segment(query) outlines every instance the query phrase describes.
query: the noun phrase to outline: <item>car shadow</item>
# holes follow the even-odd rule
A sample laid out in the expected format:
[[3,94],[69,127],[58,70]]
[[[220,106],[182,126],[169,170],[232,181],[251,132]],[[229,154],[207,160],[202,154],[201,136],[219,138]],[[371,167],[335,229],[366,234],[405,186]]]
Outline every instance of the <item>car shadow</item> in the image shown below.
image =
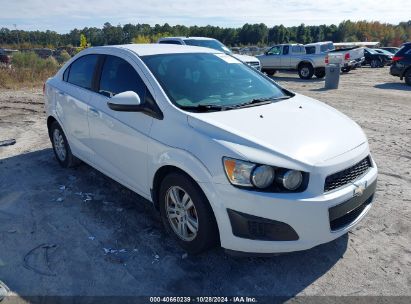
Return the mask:
[[[343,256],[347,248],[348,234],[330,242],[305,251],[283,254],[269,258],[235,257],[226,254],[223,249],[217,248],[200,255],[188,256],[164,230],[157,212],[146,200],[86,164],[70,169],[63,169],[57,163],[50,148],[0,160],[0,218],[3,231],[18,231],[10,237],[4,237],[0,246],[0,259],[3,263],[2,280],[17,294],[30,300],[30,296],[44,295],[46,290],[52,290],[54,295],[113,295],[117,296],[158,295],[191,295],[280,296],[287,299],[297,295],[332,268]],[[47,267],[57,275],[50,277],[43,276],[23,267],[21,262],[25,254],[40,243],[53,243],[57,245],[56,249],[49,253]]]
[[409,86],[404,83],[382,83],[384,84],[380,84],[374,85],[375,88],[382,89],[398,90],[407,91],[411,91],[411,86]]

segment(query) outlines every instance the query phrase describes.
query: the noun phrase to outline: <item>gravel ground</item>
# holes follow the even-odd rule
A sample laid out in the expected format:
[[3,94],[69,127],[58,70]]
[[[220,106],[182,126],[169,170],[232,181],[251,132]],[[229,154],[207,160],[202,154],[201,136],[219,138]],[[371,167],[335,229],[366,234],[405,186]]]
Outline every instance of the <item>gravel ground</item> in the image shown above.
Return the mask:
[[[411,295],[411,206],[411,88],[389,75],[387,68],[376,69],[362,68],[341,76],[340,90],[323,91],[324,82],[320,80],[302,81],[293,74],[281,73],[273,76],[279,83],[292,90],[323,101],[348,115],[361,125],[368,137],[373,155],[379,167],[379,180],[375,203],[368,215],[354,231],[332,242],[306,251],[280,255],[272,258],[235,258],[227,255],[219,248],[198,256],[187,256],[163,231],[157,214],[148,203],[122,186],[85,164],[70,170],[60,168],[53,156],[46,129],[41,90],[0,91],[0,140],[14,138],[18,141],[14,146],[0,147],[0,278],[23,303],[27,296],[52,295],[86,295],[90,296],[119,295],[237,295],[251,296],[278,295],[288,297],[307,295]],[[50,247],[31,250],[44,243]]]

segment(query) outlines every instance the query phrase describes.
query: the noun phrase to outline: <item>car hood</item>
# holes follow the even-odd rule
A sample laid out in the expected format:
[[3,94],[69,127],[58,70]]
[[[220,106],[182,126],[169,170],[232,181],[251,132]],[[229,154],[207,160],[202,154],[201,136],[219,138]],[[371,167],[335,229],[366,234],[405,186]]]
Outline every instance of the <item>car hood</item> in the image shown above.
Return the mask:
[[233,54],[234,57],[244,62],[258,62],[259,60],[258,61],[257,57],[245,55],[235,54]]
[[250,160],[257,161],[250,151],[259,151],[263,150],[278,157],[301,162],[308,165],[315,165],[338,156],[359,146],[367,141],[365,134],[355,122],[333,108],[311,98],[296,94],[295,97],[265,105],[251,107],[232,110],[204,113],[189,113],[188,122],[190,126],[224,144]]

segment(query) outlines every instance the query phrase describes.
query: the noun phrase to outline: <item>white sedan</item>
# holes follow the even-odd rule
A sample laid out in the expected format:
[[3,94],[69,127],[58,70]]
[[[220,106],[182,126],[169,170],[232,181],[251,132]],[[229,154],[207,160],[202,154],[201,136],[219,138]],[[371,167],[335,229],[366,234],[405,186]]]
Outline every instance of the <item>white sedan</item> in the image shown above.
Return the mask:
[[218,244],[230,252],[251,253],[271,253],[303,250],[335,239],[351,230],[370,209],[376,187],[377,167],[371,156],[366,137],[360,127],[346,116],[321,102],[286,90],[261,73],[225,53],[207,48],[161,44],[143,45],[136,44],[89,48],[79,53],[62,67],[45,85],[45,94],[48,130],[57,161],[64,167],[70,167],[82,160],[150,201],[159,210],[165,227],[188,253],[199,253]]

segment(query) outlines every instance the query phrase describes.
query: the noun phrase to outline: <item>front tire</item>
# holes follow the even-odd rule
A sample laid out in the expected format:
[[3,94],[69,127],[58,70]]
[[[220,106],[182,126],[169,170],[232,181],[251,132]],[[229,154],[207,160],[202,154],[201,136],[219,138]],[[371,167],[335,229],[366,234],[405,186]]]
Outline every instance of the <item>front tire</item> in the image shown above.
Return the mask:
[[76,166],[80,162],[72,153],[66,137],[61,127],[57,121],[56,121],[51,124],[49,131],[50,138],[52,143],[53,150],[56,158],[60,165],[64,168],[68,168]]
[[219,240],[218,230],[214,214],[208,201],[201,189],[193,180],[184,174],[180,173],[171,173],[165,177],[161,184],[159,195],[160,212],[163,224],[167,232],[173,236],[182,248],[191,254],[197,254],[205,251],[217,245]]
[[268,69],[263,71],[269,76],[274,76],[272,75],[276,74],[277,71],[273,69]]
[[303,79],[307,80],[312,78],[314,74],[314,69],[312,65],[308,63],[303,63],[305,64],[301,64],[298,69],[298,73],[300,78]]

